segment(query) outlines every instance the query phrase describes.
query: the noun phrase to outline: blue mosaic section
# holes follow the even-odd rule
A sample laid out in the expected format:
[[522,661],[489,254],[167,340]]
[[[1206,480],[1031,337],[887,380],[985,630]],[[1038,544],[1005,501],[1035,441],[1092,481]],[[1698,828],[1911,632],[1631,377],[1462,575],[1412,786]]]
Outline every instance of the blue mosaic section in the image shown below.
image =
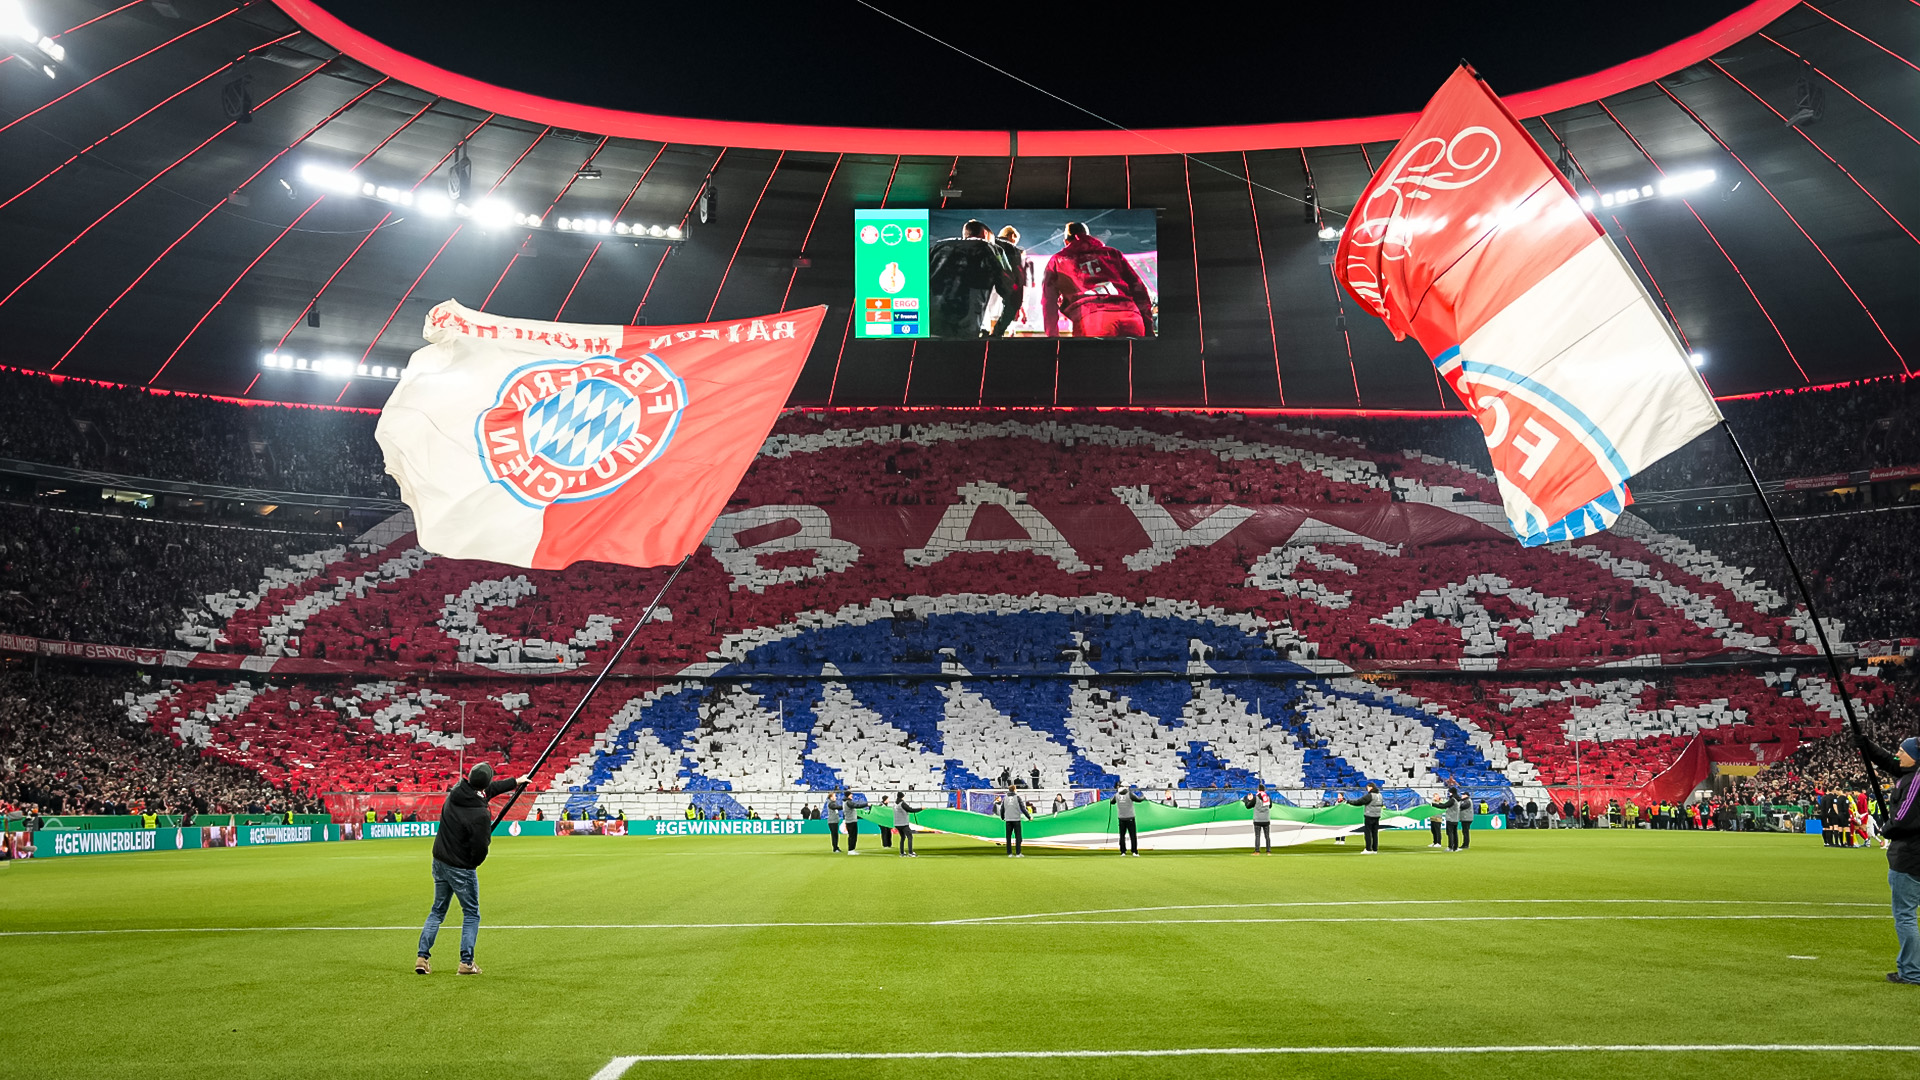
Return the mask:
[[829,662],[847,676],[899,675],[914,676],[940,675],[943,658],[957,662],[973,674],[1064,675],[1073,661],[1066,650],[1080,649],[1082,660],[1098,674],[1134,671],[1183,673],[1191,658],[1190,642],[1197,639],[1208,646],[1207,663],[1218,671],[1240,673],[1304,673],[1306,669],[1284,657],[1259,635],[1197,619],[1151,616],[1138,612],[1109,615],[1040,611],[995,614],[938,614],[922,619],[884,619],[863,625],[823,628],[755,647],[743,661],[723,667],[721,675],[774,674],[814,676]]
[[[1391,806],[1402,807],[1420,800],[1401,777],[1368,777],[1341,755],[1341,747],[1310,727],[1304,707],[1309,691],[1410,716],[1432,731],[1435,772],[1468,785],[1478,797],[1496,803],[1512,790],[1458,724],[1375,693],[1358,693],[1312,677],[1273,681],[1232,674],[1115,678],[1069,676],[1065,649],[1077,647],[1095,671],[1111,671],[1144,659],[1184,668],[1191,638],[1216,649],[1206,662],[1275,665],[1305,675],[1254,635],[1191,619],[1033,612],[998,615],[944,615],[922,620],[887,620],[863,626],[828,628],[756,649],[746,663],[726,670],[741,674],[788,666],[806,669],[811,676],[676,690],[653,702],[594,762],[586,780],[569,792],[568,810],[591,811],[601,786],[633,758],[636,737],[647,731],[670,747],[687,746],[700,727],[699,704],[744,689],[781,717],[783,730],[807,735],[799,781],[811,791],[835,789],[842,781],[836,770],[812,759],[824,688],[817,670],[828,659],[851,677],[863,668],[898,672],[903,664],[918,668],[918,677],[848,678],[842,683],[856,701],[905,733],[915,748],[943,757],[947,687],[957,680],[1013,723],[1046,735],[1070,752],[1069,780],[1074,787],[1111,787],[1117,779],[1111,769],[1082,755],[1069,726],[1074,689],[1082,682],[1155,719],[1163,732],[1184,743],[1182,788],[1212,790],[1211,799],[1237,798],[1262,779],[1246,767],[1230,765],[1207,741],[1179,738],[1183,715],[1200,684],[1239,699],[1266,721],[1269,730],[1290,737],[1303,754],[1304,782],[1314,803],[1380,782]],[[727,779],[702,776],[683,755],[679,777],[694,802],[709,813],[745,814]],[[940,648],[970,670],[1025,668],[1049,673],[1002,678],[939,676]],[[949,789],[990,788],[996,780],[948,758],[943,781]]]

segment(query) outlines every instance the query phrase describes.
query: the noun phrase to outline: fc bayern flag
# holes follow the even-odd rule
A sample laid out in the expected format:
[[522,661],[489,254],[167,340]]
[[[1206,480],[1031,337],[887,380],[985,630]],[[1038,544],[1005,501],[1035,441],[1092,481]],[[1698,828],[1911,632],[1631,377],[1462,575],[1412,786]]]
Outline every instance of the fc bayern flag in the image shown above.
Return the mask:
[[415,353],[376,425],[376,437],[415,521],[421,547],[440,555],[550,570],[586,559],[645,567],[671,564],[696,549],[765,440],[801,370],[826,310],[822,307],[716,323],[659,327],[551,323],[498,317],[448,301],[431,309],[425,323],[426,346]]
[[1366,186],[1339,241],[1335,274],[1355,300],[1384,319],[1396,338],[1415,337],[1482,427],[1511,526],[1527,547],[1589,534],[1609,527],[1631,500],[1627,479],[1721,421],[1720,412],[1678,340],[1620,254],[1529,134],[1470,68],[1462,67],[1448,80]]

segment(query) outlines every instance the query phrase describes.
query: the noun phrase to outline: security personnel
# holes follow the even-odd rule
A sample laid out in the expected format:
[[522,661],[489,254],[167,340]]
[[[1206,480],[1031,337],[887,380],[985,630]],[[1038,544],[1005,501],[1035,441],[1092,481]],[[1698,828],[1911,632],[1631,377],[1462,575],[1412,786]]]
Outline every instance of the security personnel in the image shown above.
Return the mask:
[[374,809],[370,808],[365,811],[364,818],[364,823],[377,823],[377,813]]
[[157,828],[158,824],[158,815],[149,810],[143,808],[141,816],[142,828],[150,830]]
[[295,811],[290,805],[283,814],[283,824],[290,826],[295,823]]
[[1385,802],[1376,783],[1369,783],[1365,792],[1356,797],[1344,800],[1347,804],[1363,807],[1363,818],[1364,854],[1378,854],[1378,838],[1381,814]]
[[[1244,805],[1253,810],[1253,819],[1254,853],[1261,853],[1261,845],[1264,838],[1266,853],[1271,854],[1270,817],[1272,801],[1266,790],[1264,783],[1259,783],[1254,793],[1245,798]],[[1135,840],[1137,850],[1137,834]]]

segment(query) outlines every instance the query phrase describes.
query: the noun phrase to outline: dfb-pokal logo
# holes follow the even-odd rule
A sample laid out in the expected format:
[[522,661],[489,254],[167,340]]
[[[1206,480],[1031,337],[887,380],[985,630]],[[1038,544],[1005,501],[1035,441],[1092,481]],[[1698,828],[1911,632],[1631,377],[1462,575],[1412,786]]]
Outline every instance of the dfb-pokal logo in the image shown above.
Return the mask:
[[477,421],[476,438],[491,481],[502,484],[521,502],[540,509],[555,503],[587,501],[605,496],[658,459],[668,447],[688,402],[685,384],[658,356],[649,353],[626,359],[603,355],[580,361],[553,359],[521,366],[504,378],[495,402]]

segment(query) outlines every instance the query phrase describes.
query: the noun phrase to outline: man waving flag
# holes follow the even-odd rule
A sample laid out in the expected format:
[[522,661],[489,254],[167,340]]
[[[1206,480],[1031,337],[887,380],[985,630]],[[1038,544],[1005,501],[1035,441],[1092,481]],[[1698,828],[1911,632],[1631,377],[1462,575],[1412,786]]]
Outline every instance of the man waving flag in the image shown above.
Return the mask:
[[1626,480],[1722,420],[1719,412],[1681,345],[1617,250],[1528,133],[1471,69],[1463,66],[1448,80],[1366,186],[1341,236],[1334,264],[1339,281],[1360,304],[1385,320],[1397,340],[1415,336],[1465,405],[1478,416],[1512,528],[1527,547],[1589,534],[1608,528],[1631,500]]
[[435,554],[550,570],[586,559],[646,567],[673,564],[696,549],[764,441],[806,360],[826,309],[821,307],[728,322],[666,327],[564,324],[496,317],[447,301],[429,311],[424,331],[429,344],[416,352],[376,425],[376,437],[415,521],[420,545]]

